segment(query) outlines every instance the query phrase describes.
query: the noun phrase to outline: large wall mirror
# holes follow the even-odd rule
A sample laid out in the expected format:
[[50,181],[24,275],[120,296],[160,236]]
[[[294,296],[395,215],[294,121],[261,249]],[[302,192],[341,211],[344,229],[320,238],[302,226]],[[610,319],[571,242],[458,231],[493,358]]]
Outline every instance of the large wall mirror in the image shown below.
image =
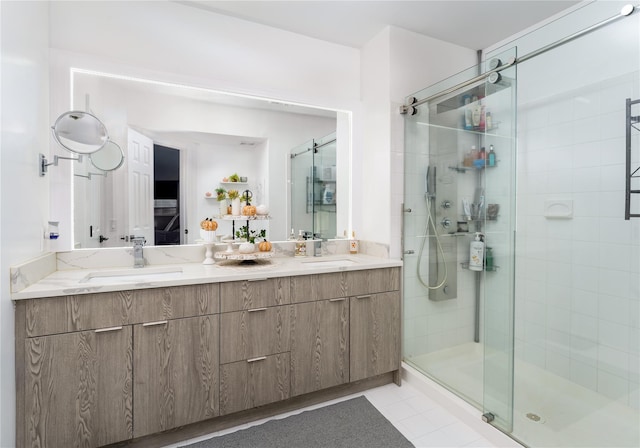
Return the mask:
[[[191,244],[199,238],[200,220],[217,216],[220,211],[215,192],[216,188],[251,190],[254,203],[268,206],[271,219],[265,223],[268,238],[275,241],[287,239],[291,226],[290,149],[311,139],[337,132],[336,143],[338,149],[336,176],[347,192],[349,183],[349,132],[340,132],[350,120],[349,113],[223,93],[200,88],[72,69],[72,108],[92,112],[106,125],[110,138],[124,152],[124,163],[113,171],[105,172],[98,169],[86,158],[74,167],[74,248],[112,247],[130,245],[130,235],[144,235],[148,245]],[[349,195],[345,193],[335,214],[336,228],[347,228],[349,219]],[[221,220],[218,235],[232,234],[231,223]],[[243,182],[227,183],[235,173]]]

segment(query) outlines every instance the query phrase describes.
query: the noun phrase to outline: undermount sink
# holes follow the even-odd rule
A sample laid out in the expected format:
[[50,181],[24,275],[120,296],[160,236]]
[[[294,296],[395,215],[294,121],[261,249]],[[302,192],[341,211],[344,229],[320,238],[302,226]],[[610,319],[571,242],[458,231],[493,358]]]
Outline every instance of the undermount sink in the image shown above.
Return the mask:
[[127,283],[131,283],[150,282],[156,280],[168,280],[180,278],[183,274],[182,268],[176,267],[160,267],[156,268],[136,268],[108,271],[99,271],[90,273],[81,280],[80,283],[97,283],[104,284]]
[[303,265],[307,267],[315,267],[319,268],[328,267],[346,267],[351,266],[358,263],[348,258],[342,259],[331,259],[323,260],[303,261]]

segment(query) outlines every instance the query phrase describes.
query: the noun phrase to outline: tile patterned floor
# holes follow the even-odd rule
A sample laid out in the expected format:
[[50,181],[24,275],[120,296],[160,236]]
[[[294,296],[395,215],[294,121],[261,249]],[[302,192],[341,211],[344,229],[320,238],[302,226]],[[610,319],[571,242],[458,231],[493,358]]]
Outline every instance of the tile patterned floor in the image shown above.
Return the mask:
[[[272,417],[272,419],[280,419],[306,410],[315,409],[360,395],[364,395],[402,434],[418,448],[425,447],[498,447],[481,434],[459,420],[436,401],[427,396],[407,382],[403,382],[402,387],[390,384],[369,390],[362,393],[349,396]],[[270,419],[264,419],[250,423],[231,428],[208,435],[170,446],[165,448],[175,448],[216,436],[229,433],[265,422]]]

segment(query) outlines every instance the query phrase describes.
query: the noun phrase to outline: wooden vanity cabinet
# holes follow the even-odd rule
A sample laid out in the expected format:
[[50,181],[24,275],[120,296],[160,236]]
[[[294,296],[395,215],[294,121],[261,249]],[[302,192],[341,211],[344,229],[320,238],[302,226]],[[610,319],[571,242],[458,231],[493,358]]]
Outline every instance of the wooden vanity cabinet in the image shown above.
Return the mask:
[[360,295],[350,298],[350,347],[351,351],[350,364],[350,381],[355,381],[398,370],[400,366],[400,295],[399,291],[390,291],[390,292]]
[[401,340],[400,323],[401,319],[400,268],[388,268],[347,272],[347,282],[350,299],[350,381],[352,382],[400,369],[401,359]]
[[400,268],[384,268],[220,283],[22,300],[16,302],[17,447],[38,446],[61,447],[74,446],[97,447],[167,430],[361,380],[384,381],[400,369]]
[[218,382],[219,355],[218,351],[219,318],[217,314],[198,317],[167,320],[134,325],[133,349],[134,355],[134,397],[133,406],[135,419],[133,438],[162,431],[211,418],[219,415]]
[[26,358],[24,365],[25,385],[24,401],[25,413],[16,417],[23,420],[23,446],[61,447],[74,446],[100,446],[131,438],[133,434],[132,383],[132,326],[123,326],[115,329],[77,332],[29,338],[23,341]]
[[290,306],[290,279],[285,277],[271,279],[225,283],[221,285],[220,363],[220,414],[224,415],[286,399],[290,397]]
[[296,396],[349,382],[349,302],[346,296],[346,281],[344,273],[331,273],[296,277],[292,278],[292,299],[294,303],[291,308],[291,395]]
[[214,284],[102,293],[16,301],[17,445],[57,447],[77,446],[94,447],[125,440],[207,418],[216,414],[219,370],[219,342],[218,338],[219,286]]

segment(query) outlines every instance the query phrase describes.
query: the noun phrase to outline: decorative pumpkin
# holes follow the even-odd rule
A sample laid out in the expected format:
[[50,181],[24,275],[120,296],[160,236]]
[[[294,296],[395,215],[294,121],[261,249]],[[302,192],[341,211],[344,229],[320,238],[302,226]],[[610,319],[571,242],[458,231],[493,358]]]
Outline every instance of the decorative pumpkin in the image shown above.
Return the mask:
[[208,231],[215,231],[218,227],[218,223],[210,218],[206,218],[200,222],[200,225],[201,229]]
[[258,244],[259,251],[263,252],[267,252],[271,251],[272,247],[272,245],[269,241],[265,240]]
[[256,207],[256,213],[259,215],[267,215],[268,213],[268,207],[265,205],[261,204]]
[[256,208],[256,206],[251,205],[247,205],[243,207],[242,214],[245,216],[255,216],[257,211]]

